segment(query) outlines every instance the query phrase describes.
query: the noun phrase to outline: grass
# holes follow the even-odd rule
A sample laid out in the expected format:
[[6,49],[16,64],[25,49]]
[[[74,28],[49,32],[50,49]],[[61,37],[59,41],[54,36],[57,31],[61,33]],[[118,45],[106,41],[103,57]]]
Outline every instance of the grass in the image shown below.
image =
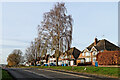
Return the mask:
[[7,80],[5,79],[9,80],[13,80],[12,76],[6,71],[7,70],[2,69],[2,80]]
[[[84,73],[92,74],[99,75],[107,76],[112,77],[116,77],[116,78],[120,77],[120,69],[115,67],[100,67],[86,66],[73,66],[75,67],[67,66],[32,66],[29,68],[44,68],[55,69],[69,71],[77,72]],[[87,68],[87,70],[83,70],[86,68]],[[23,68],[24,68],[24,67],[23,66]]]

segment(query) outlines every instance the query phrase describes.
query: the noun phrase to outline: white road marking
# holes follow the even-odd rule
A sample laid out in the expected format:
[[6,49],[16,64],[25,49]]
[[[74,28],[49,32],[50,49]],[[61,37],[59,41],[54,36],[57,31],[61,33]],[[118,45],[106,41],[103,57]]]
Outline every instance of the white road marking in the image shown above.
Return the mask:
[[[89,77],[78,75],[67,73],[55,71],[49,70],[44,70],[46,71],[54,72],[64,74],[70,75],[78,77],[87,78],[91,78],[93,77]],[[37,69],[39,70],[43,70],[44,69]]]
[[37,75],[42,76],[46,78],[52,78],[54,77],[47,76],[43,74],[41,74],[28,70],[23,70],[25,71],[33,73]]

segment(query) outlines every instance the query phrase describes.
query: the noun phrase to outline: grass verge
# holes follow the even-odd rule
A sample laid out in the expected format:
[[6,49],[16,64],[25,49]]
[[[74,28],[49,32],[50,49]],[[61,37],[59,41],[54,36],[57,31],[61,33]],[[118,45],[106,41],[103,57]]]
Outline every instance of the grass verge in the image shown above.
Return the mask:
[[12,76],[6,71],[7,70],[2,69],[2,80],[7,80],[5,79],[9,80],[13,80]]
[[[110,77],[119,78],[120,76],[120,69],[115,67],[100,67],[86,66],[73,66],[75,67],[69,66],[32,66],[30,67],[21,67],[24,68],[41,68],[54,69],[68,71],[78,72],[83,73],[93,74],[101,76],[105,76]],[[86,70],[83,69],[87,68],[86,69]]]

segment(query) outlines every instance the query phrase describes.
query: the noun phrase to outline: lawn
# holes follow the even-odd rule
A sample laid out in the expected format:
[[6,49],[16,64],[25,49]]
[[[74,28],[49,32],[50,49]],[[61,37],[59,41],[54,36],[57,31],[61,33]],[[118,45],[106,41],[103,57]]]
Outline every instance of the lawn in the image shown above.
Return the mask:
[[[117,77],[118,79],[118,75],[120,78],[120,69],[119,69],[115,67],[100,67],[86,66],[73,66],[75,67],[67,66],[31,66],[31,68],[44,68],[55,69],[69,71],[78,72],[82,73],[86,73],[98,75],[102,75],[106,76]],[[86,70],[83,69],[87,68],[86,69]]]
[[7,80],[5,79],[9,80],[13,80],[12,76],[6,71],[7,70],[2,69],[2,80]]

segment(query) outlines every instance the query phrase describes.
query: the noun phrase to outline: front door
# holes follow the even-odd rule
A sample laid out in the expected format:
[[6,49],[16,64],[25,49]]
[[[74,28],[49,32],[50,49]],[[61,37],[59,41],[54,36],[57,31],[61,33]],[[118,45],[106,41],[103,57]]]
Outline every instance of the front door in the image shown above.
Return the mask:
[[74,60],[74,65],[76,65],[76,60]]
[[72,61],[70,61],[70,65],[72,66],[74,62]]

